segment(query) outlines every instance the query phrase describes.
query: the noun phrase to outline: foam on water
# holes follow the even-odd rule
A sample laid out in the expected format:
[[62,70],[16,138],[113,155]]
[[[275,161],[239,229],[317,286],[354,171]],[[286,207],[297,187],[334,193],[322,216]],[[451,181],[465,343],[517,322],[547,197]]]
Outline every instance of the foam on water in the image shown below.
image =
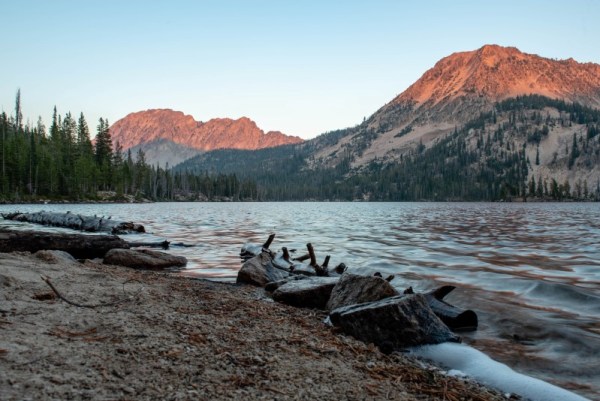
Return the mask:
[[456,343],[444,343],[440,344],[424,346],[412,349],[413,354],[432,361],[450,369],[449,374],[456,376],[466,375],[474,378],[483,383],[496,388],[504,392],[515,393],[533,401],[559,400],[564,401],[584,401],[588,399],[546,382],[517,372],[507,366],[492,359],[485,354],[467,345]]

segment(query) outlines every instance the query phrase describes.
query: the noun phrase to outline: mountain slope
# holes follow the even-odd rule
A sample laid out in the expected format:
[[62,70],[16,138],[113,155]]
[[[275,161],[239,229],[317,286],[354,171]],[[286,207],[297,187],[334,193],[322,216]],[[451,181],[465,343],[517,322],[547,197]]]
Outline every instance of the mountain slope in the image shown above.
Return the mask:
[[339,159],[329,157],[333,153],[339,154],[340,149],[344,148],[356,155],[353,166],[364,165],[376,159],[393,160],[407,154],[421,142],[428,146],[435,140],[453,132],[454,128],[469,121],[480,112],[491,111],[496,102],[518,96],[534,94],[600,108],[600,65],[592,63],[579,63],[573,60],[555,60],[521,52],[517,48],[488,45],[473,51],[455,53],[442,59],[406,90],[380,109],[361,126],[358,134],[343,138],[334,145],[326,146],[318,153],[318,157],[335,164]]
[[257,151],[243,155],[231,150],[197,156],[182,165],[184,170],[220,172],[226,159],[227,172],[255,178],[266,199],[308,199],[449,200],[490,200],[532,197],[547,199],[588,199],[600,197],[600,66],[592,63],[581,64],[571,60],[557,61],[523,53],[514,48],[485,46],[475,51],[456,53],[441,60],[408,89],[357,126],[324,134],[305,143],[281,148],[276,152]]
[[[336,166],[327,166],[313,157],[318,146],[314,142],[253,151],[225,150],[208,152],[188,160],[177,167],[177,171],[227,173],[255,180],[262,200],[304,200],[308,199],[408,201],[435,200],[504,200],[529,198],[555,200],[571,199],[582,200],[600,199],[600,110],[535,95],[507,99],[494,105],[494,111],[481,113],[427,147],[422,143],[397,162],[376,160],[358,168],[351,168],[352,153],[345,152]],[[332,133],[334,137],[355,135],[358,131],[354,128]]]
[[[195,154],[199,151],[206,151],[225,148],[236,149],[259,149],[293,143],[299,143],[303,140],[298,137],[289,136],[277,131],[272,131],[265,133],[257,126],[255,122],[245,117],[235,120],[224,118],[212,119],[206,122],[195,121],[193,117],[180,112],[167,109],[153,109],[130,114],[114,123],[110,128],[111,136],[114,144],[119,143],[125,150],[133,147],[142,148],[153,154],[161,153],[161,162],[169,161],[169,165],[174,165],[182,156],[177,154],[183,147],[190,148],[186,153]],[[165,140],[181,146],[165,146]],[[157,158],[147,158],[151,162],[158,162]]]
[[464,97],[483,97],[487,100],[494,102],[522,95],[537,94],[547,97],[585,104],[596,107],[600,106],[600,65],[589,63],[581,64],[572,59],[564,60],[554,60],[524,53],[513,47],[503,47],[495,45],[486,45],[478,50],[456,53],[442,59],[404,92],[393,100],[390,104],[411,103],[418,107],[425,106],[430,108],[437,105],[447,105],[458,99],[464,100]]

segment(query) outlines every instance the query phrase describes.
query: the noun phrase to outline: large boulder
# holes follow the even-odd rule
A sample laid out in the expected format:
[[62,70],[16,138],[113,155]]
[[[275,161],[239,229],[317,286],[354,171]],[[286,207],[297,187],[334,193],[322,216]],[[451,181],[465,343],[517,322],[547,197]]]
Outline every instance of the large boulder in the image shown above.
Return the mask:
[[346,272],[341,277],[339,281],[332,290],[331,296],[327,304],[327,310],[333,310],[345,306],[362,303],[378,301],[387,298],[399,295],[398,291],[387,281],[381,277],[373,276],[362,276]]
[[174,267],[184,267],[187,263],[187,259],[184,257],[171,255],[164,252],[142,249],[138,250],[124,249],[112,249],[106,253],[103,262],[105,264],[117,265],[140,269],[159,270]]
[[298,307],[324,309],[329,299],[332,289],[340,278],[334,277],[309,277],[305,279],[290,281],[282,285],[274,291],[273,298],[275,301]]
[[456,342],[461,340],[433,313],[427,302],[426,297],[420,294],[401,295],[374,302],[348,306],[339,308],[331,312],[330,317],[332,323],[354,337],[367,343],[373,343],[383,350],[389,351],[417,345],[434,344],[450,341]]
[[237,283],[244,283],[264,287],[267,283],[284,279],[288,277],[289,273],[279,269],[274,266],[272,257],[269,252],[261,252],[261,253],[245,262],[239,271],[237,277]]

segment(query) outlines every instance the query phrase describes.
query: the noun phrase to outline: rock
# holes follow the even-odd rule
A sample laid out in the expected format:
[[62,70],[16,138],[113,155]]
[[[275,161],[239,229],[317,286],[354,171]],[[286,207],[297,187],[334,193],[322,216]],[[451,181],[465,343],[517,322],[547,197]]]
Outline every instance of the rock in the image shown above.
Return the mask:
[[377,301],[387,298],[399,295],[397,290],[387,281],[380,277],[372,276],[363,276],[345,272],[341,277],[339,281],[333,289],[327,307],[328,310],[333,310],[343,306]]
[[77,263],[77,261],[72,255],[67,252],[58,250],[40,250],[35,253],[35,256],[39,259],[51,264],[64,263]]
[[173,267],[184,267],[187,263],[187,259],[184,257],[171,255],[167,253],[157,251],[141,249],[142,250],[120,249],[112,249],[105,255],[103,263],[106,264],[119,265],[133,268],[157,270]]
[[12,287],[17,285],[17,282],[13,277],[1,274],[0,275],[0,287]]
[[290,274],[273,266],[272,257],[269,252],[261,252],[260,254],[246,261],[238,273],[237,278],[237,283],[244,283],[264,287],[267,283],[281,280],[288,277]]
[[291,276],[287,278],[278,281],[270,282],[265,285],[265,291],[270,292],[272,292],[276,290],[283,285],[291,281],[299,280],[307,278],[306,276],[298,275],[294,276]]
[[298,307],[324,309],[327,304],[333,288],[340,278],[335,277],[307,277],[305,279],[290,281],[276,289],[272,296],[275,301]]
[[426,297],[420,294],[413,295],[401,295],[374,302],[348,306],[336,309],[330,313],[331,322],[337,327],[341,327],[343,331],[366,343],[372,343],[389,351],[391,349],[395,350],[407,347],[428,344],[435,344],[450,341],[457,342],[461,340],[433,313],[427,302]]

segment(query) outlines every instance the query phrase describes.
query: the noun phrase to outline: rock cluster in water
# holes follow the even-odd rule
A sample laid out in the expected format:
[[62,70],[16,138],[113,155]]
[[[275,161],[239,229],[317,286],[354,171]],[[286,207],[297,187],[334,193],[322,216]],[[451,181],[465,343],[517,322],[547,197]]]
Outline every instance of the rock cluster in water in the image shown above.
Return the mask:
[[[273,239],[273,234],[263,246],[248,244],[243,247],[240,255],[244,262],[237,276],[237,282],[264,287],[275,301],[297,307],[321,309],[329,311],[329,321],[344,332],[360,340],[377,345],[382,351],[387,353],[407,347],[461,340],[451,329],[474,329],[477,325],[477,315],[472,311],[463,311],[443,301],[443,297],[455,288],[447,286],[426,294],[414,294],[410,288],[401,295],[390,283],[394,276],[385,279],[380,276],[364,276],[347,272],[343,263],[330,272],[327,267],[329,256],[322,265],[317,265],[312,246],[308,244],[309,254],[292,260],[286,248],[276,254],[268,249]],[[310,263],[301,263],[309,259]]]

